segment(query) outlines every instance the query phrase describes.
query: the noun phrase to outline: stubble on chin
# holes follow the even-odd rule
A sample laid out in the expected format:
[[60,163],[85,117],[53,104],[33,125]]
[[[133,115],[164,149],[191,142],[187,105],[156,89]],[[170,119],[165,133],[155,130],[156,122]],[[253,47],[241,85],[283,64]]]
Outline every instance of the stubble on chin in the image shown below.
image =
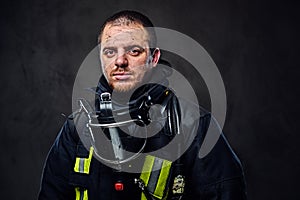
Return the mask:
[[112,84],[110,85],[113,90],[117,92],[127,92],[133,90],[136,86],[136,84],[130,83],[114,83],[116,84]]

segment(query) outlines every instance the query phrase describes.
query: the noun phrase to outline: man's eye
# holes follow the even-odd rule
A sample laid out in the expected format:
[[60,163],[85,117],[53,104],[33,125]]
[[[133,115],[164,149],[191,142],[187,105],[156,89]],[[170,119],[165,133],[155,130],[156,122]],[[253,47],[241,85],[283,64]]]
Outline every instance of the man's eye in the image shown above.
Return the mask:
[[113,57],[115,55],[115,51],[111,49],[105,49],[103,52],[103,54],[107,56],[108,57]]
[[129,50],[128,53],[129,55],[133,56],[137,56],[141,54],[144,50],[140,48],[133,48]]

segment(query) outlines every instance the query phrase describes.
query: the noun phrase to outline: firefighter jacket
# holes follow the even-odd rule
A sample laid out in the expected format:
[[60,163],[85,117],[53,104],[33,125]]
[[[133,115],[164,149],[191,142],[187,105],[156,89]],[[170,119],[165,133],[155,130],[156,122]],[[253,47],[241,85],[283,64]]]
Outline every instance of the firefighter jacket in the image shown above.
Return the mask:
[[[43,200],[104,200],[127,199],[135,200],[146,199],[177,199],[222,200],[246,200],[245,184],[243,170],[240,162],[225,138],[216,121],[209,112],[186,101],[180,101],[177,113],[180,117],[181,134],[172,133],[172,122],[166,121],[158,134],[149,137],[142,153],[149,156],[142,156],[122,164],[120,169],[114,168],[97,159],[93,145],[88,146],[84,144],[80,135],[82,131],[75,127],[76,115],[71,115],[65,122],[48,154],[45,164],[38,199]],[[168,98],[172,92],[165,87],[159,87],[159,95],[155,103],[164,104],[167,110],[167,117],[173,113],[168,114],[168,110],[174,110],[174,95]],[[142,169],[153,167],[155,164],[160,166],[158,171],[145,173],[141,171],[131,172],[122,169],[138,166]],[[205,138],[215,134],[216,140],[205,154],[201,154]],[[96,96],[104,92],[111,92],[106,82],[102,77],[97,88]],[[140,146],[135,144],[133,138],[129,137],[122,142],[131,151],[135,151],[133,147]],[[176,144],[169,148],[175,137],[177,142],[182,144],[178,157]],[[99,103],[96,97],[96,110]],[[153,88],[153,84],[148,87]],[[152,155],[152,151],[157,152]]]

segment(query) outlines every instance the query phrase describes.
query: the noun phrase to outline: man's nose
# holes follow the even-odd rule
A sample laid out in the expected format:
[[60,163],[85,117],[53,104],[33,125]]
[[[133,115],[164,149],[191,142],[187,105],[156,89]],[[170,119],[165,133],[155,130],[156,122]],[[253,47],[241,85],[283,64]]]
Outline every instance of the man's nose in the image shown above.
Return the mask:
[[116,58],[115,63],[115,65],[118,67],[123,67],[123,68],[128,66],[128,61],[125,53],[124,53],[120,55]]

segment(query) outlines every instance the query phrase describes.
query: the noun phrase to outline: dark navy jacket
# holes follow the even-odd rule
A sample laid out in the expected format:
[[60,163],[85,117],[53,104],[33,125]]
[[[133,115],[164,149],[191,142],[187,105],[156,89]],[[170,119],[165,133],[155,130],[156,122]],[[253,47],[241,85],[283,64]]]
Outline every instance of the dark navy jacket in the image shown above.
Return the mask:
[[[202,110],[184,101],[180,102],[181,115],[182,135],[180,140],[185,143],[189,144],[186,150],[180,158],[182,165],[180,169],[185,178],[185,190],[182,199],[217,200],[242,200],[246,199],[245,183],[242,167],[239,160],[229,145],[221,131],[215,144],[208,154],[203,157],[198,154],[204,139],[209,134],[216,134],[208,131],[209,124],[213,128],[217,129],[218,125],[208,112]],[[133,179],[139,177],[139,174],[133,173],[120,172],[116,173],[113,169],[103,164],[93,157],[90,168],[90,174],[86,176],[74,174],[74,169],[75,157],[79,154],[89,154],[81,142],[75,127],[73,118],[69,117],[59,133],[48,155],[44,168],[39,195],[39,200],[75,200],[75,192],[74,187],[80,185],[88,188],[88,200],[94,200],[127,199],[136,200],[141,199],[141,190],[133,183]],[[162,134],[152,140],[149,140],[148,147],[154,146],[158,142],[168,135],[163,133],[167,129],[162,129]],[[114,188],[115,181],[121,177],[124,182],[124,191],[116,191]],[[173,198],[170,194],[168,199]]]

